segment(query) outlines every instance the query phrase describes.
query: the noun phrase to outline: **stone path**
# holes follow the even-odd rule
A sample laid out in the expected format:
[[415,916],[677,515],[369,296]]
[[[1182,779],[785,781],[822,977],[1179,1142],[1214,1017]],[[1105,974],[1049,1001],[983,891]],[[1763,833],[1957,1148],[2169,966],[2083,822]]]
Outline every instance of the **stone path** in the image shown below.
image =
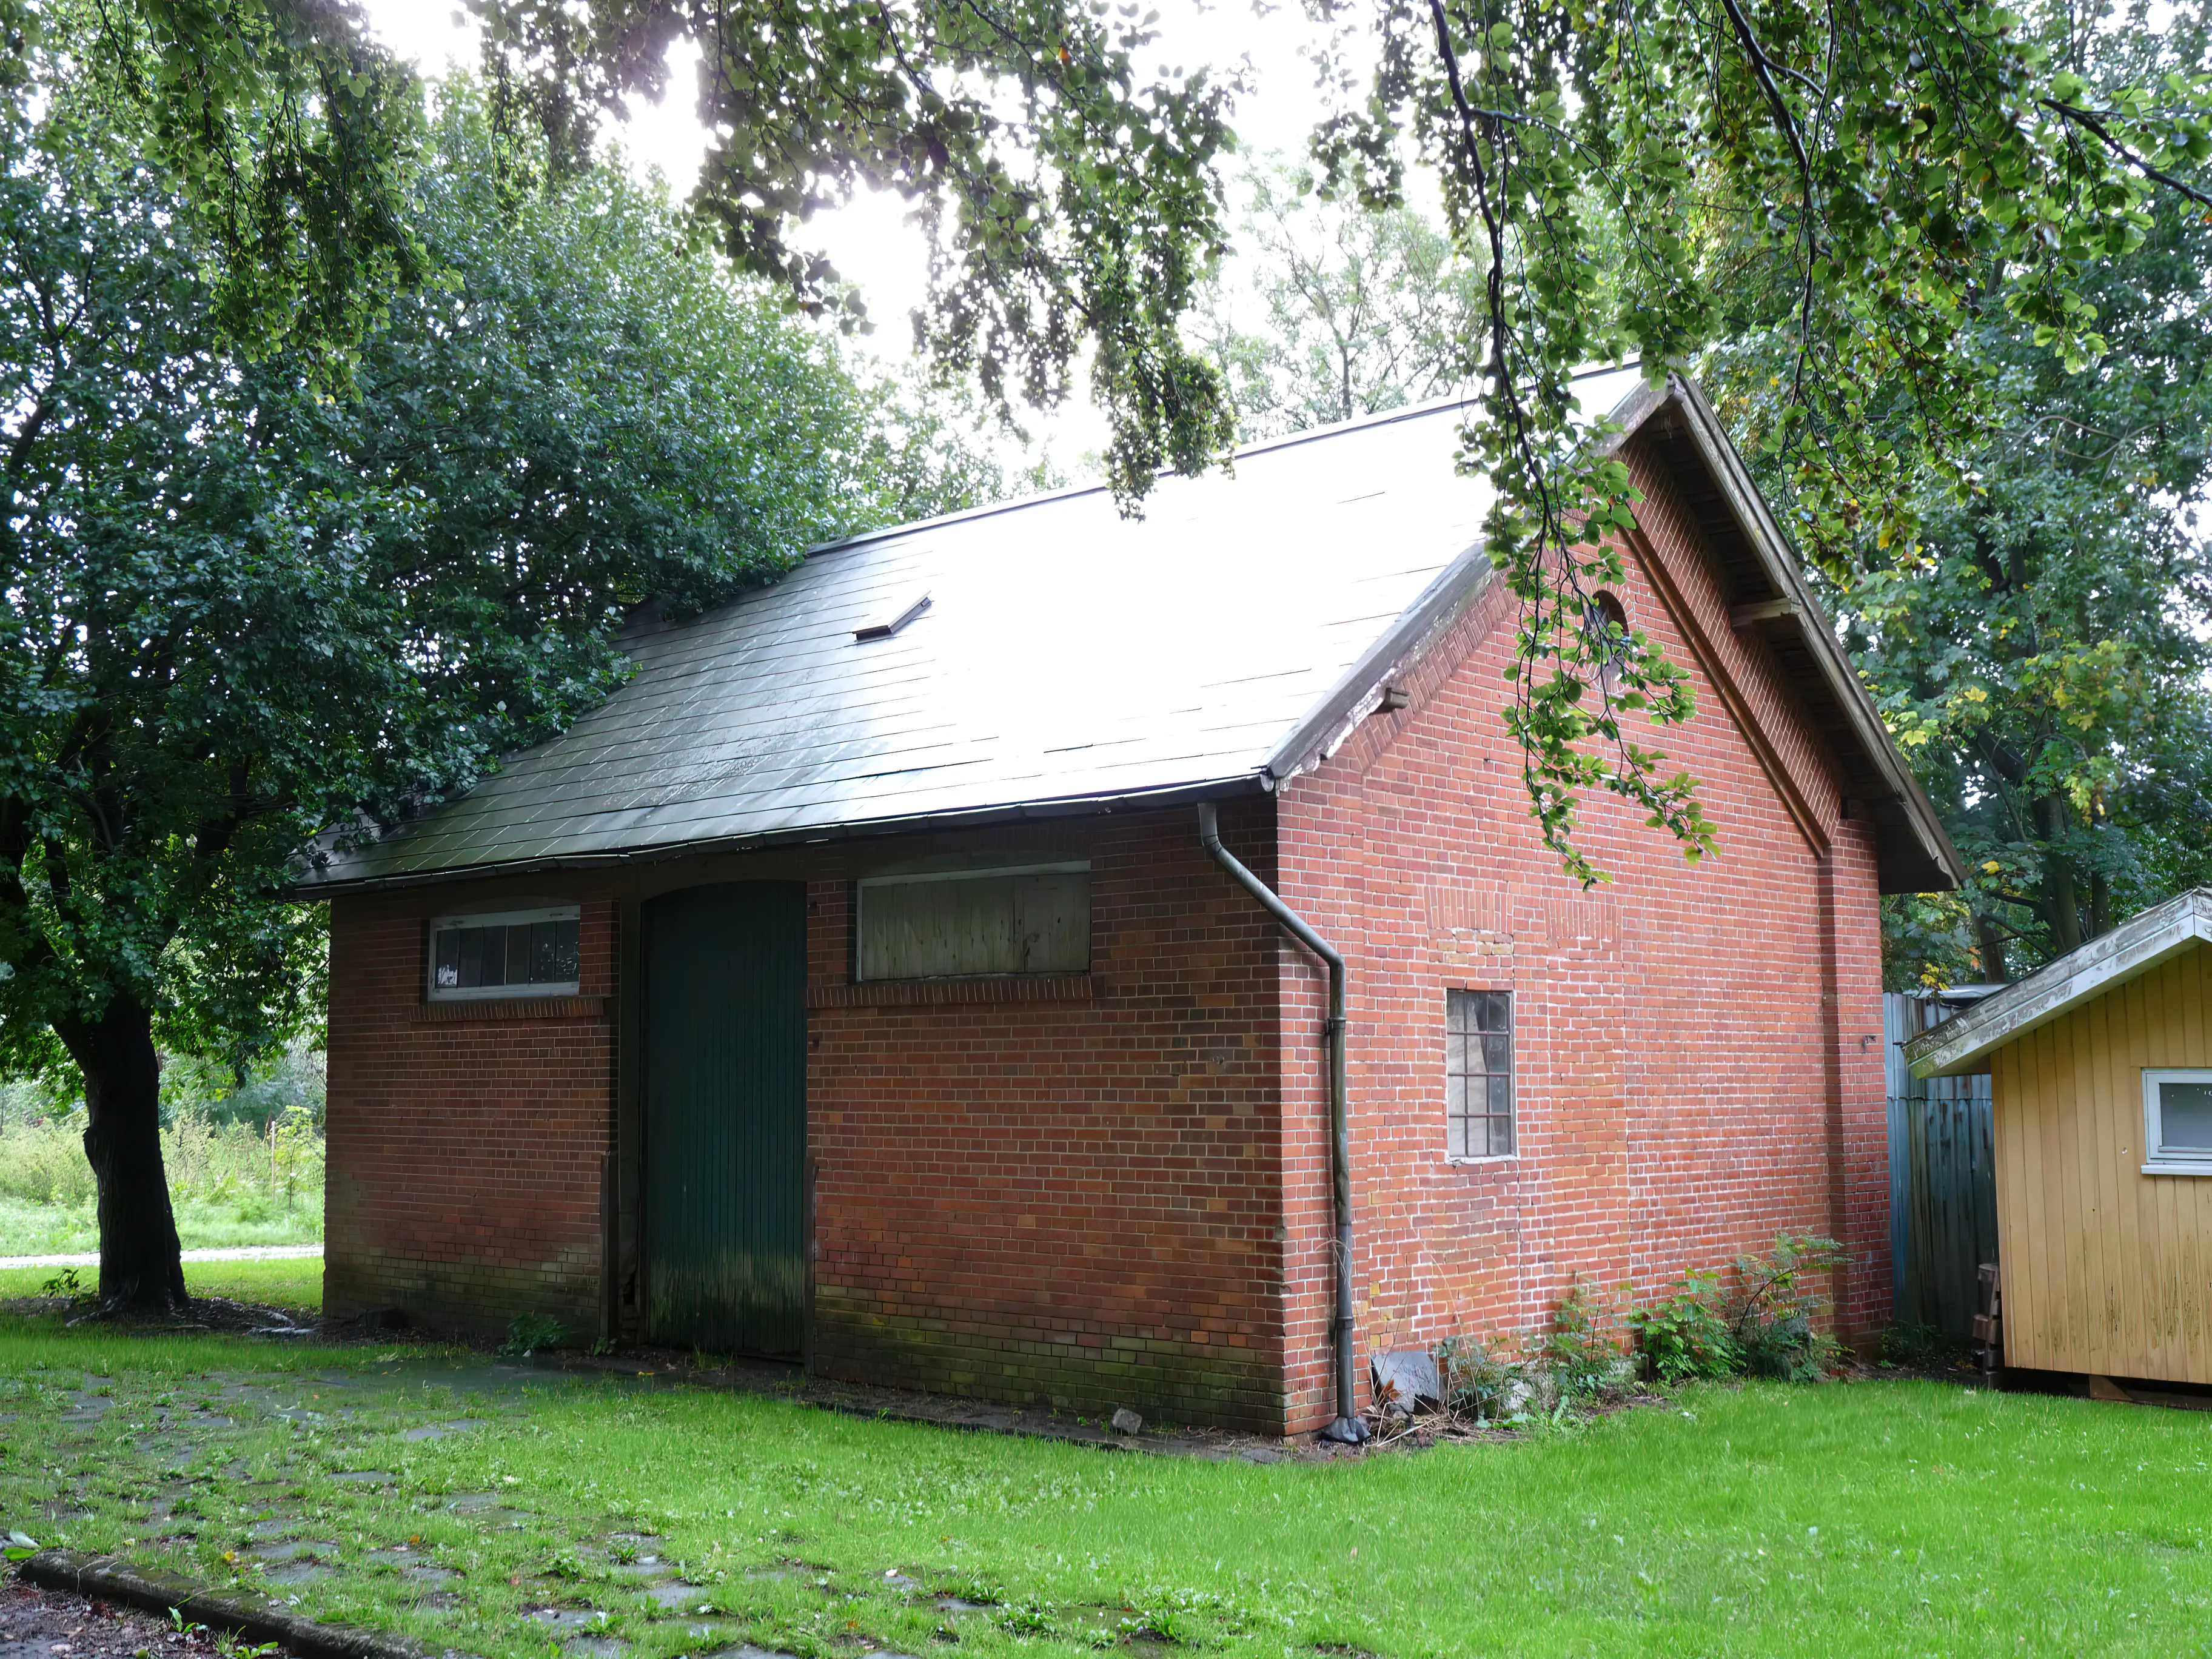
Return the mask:
[[[526,1424],[548,1394],[588,1389],[666,1389],[672,1378],[393,1353],[358,1365],[304,1371],[84,1374],[40,1370],[0,1377],[0,1428],[15,1455],[0,1457],[0,1542],[105,1555],[131,1572],[179,1581],[279,1614],[374,1629],[427,1659],[663,1659],[672,1648],[714,1659],[793,1659],[744,1642],[760,1595],[835,1604],[848,1621],[837,1644],[856,1659],[908,1659],[888,1644],[849,1639],[864,1604],[883,1617],[918,1611],[943,1627],[994,1616],[906,1577],[853,1582],[793,1561],[750,1571],[713,1560],[675,1559],[655,1531],[627,1515],[575,1510],[508,1475],[486,1491],[453,1490],[453,1469],[421,1462],[434,1443],[468,1440]],[[0,1615],[0,1659],[198,1659],[166,1638],[112,1649],[77,1644],[100,1627],[71,1612],[65,1629],[15,1638]],[[234,1646],[204,1659],[268,1659],[255,1648]]]
[[[183,1262],[194,1262],[277,1260],[320,1258],[325,1251],[322,1244],[306,1244],[252,1246],[184,1250],[181,1254]],[[96,1253],[0,1257],[0,1269],[97,1266],[100,1258]]]

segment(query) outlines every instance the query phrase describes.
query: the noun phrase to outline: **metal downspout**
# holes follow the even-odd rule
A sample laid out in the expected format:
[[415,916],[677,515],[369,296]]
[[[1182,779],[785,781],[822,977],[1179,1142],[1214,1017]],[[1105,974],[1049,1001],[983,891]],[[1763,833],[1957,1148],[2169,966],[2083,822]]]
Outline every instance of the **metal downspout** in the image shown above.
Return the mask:
[[1326,1027],[1329,1059],[1330,1162],[1336,1236],[1334,1336],[1335,1418],[1322,1432],[1322,1437],[1354,1445],[1369,1438],[1366,1426],[1357,1413],[1353,1365],[1353,1235],[1348,1127],[1346,1006],[1347,969],[1342,956],[1221,843],[1215,806],[1200,802],[1197,806],[1200,839],[1208,854],[1303,945],[1327,966],[1329,982],[1329,1014]]

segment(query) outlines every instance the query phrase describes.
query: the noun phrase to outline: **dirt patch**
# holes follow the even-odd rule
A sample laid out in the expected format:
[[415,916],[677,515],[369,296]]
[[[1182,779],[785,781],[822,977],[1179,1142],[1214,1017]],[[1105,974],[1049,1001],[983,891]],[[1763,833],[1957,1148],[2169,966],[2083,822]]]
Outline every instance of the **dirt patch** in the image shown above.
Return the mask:
[[142,1652],[155,1659],[215,1659],[221,1650],[214,1636],[202,1627],[183,1632],[150,1615],[67,1593],[43,1590],[12,1578],[0,1583],[0,1659],[132,1659]]

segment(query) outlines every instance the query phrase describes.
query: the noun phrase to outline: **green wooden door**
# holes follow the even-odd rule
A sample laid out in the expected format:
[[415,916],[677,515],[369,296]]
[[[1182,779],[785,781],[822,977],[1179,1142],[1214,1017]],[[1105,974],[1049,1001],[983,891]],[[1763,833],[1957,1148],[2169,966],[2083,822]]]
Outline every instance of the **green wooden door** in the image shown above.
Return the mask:
[[800,884],[758,882],[697,888],[665,895],[644,906],[642,942],[645,1275],[648,1340],[726,1352],[794,1356],[803,1350],[805,1285],[805,887]]

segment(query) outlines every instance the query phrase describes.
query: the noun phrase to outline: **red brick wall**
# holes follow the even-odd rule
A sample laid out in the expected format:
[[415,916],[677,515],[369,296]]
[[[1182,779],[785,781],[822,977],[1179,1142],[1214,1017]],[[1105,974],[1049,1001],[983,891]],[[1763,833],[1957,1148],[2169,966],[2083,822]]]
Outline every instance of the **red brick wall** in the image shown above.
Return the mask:
[[[1263,915],[1202,853],[1190,808],[1135,817],[1066,821],[1039,830],[866,842],[808,852],[674,861],[619,877],[543,878],[343,899],[334,906],[327,1295],[335,1311],[399,1305],[422,1320],[498,1328],[522,1312],[548,1312],[595,1334],[601,1269],[600,1160],[614,1144],[613,969],[617,902],[706,881],[804,878],[810,885],[809,1134],[817,1234],[814,1364],[827,1374],[1009,1401],[1281,1430],[1276,941]],[[891,863],[946,854],[1092,860],[1093,974],[1044,1000],[898,1000],[910,991],[849,986],[849,882]],[[584,1015],[520,1020],[447,1003],[427,1020],[421,990],[426,921],[434,915],[506,907],[530,898],[583,902]],[[1269,802],[1225,804],[1224,830],[1263,872],[1271,869]]]
[[[1085,820],[1060,829],[1051,851],[1092,860],[1093,976],[1087,1000],[817,1007],[810,1018],[810,1124],[818,1170],[815,1358],[827,1373],[1005,1400],[1103,1410],[1127,1403],[1152,1416],[1282,1430],[1275,941],[1263,915],[1205,856],[1189,808],[1139,817]],[[848,881],[895,850],[860,845],[824,860],[812,886],[813,980],[824,991],[848,978]],[[1266,868],[1267,804],[1225,807],[1230,830]],[[919,842],[896,848],[904,857],[953,843]]]
[[524,1313],[556,1317],[587,1340],[600,1331],[602,1160],[611,1144],[611,1026],[606,1012],[613,984],[615,906],[600,897],[582,906],[580,998],[570,1003],[424,1004],[427,922],[434,915],[515,907],[518,896],[547,902],[542,878],[524,890],[476,884],[337,899],[332,905],[325,1304],[336,1315],[398,1307],[422,1322],[497,1330]]
[[[1634,733],[1692,771],[1719,830],[1719,854],[1692,869],[1668,840],[1603,795],[1586,801],[1577,839],[1613,882],[1585,896],[1540,846],[1502,716],[1514,617],[1501,583],[1407,676],[1412,706],[1370,717],[1334,756],[1279,793],[1282,892],[1350,957],[1359,1350],[1539,1332],[1573,1279],[1650,1295],[1687,1267],[1719,1267],[1786,1230],[1832,1234],[1850,1246],[1839,1315],[1856,1331],[1886,1317],[1888,1281],[1878,908],[1869,823],[1844,816],[1839,781],[1764,647],[1730,631],[1723,595],[1665,480],[1641,466],[1639,520],[1705,648],[1749,708],[1831,847],[1818,855],[1637,557],[1621,595],[1632,620],[1693,674],[1699,714],[1687,727]],[[1328,1415],[1330,1278],[1319,971],[1290,961],[1283,983],[1291,1413],[1294,1429],[1317,1427]],[[1446,990],[1510,989],[1516,1000],[1519,1155],[1504,1161],[1454,1164],[1445,1158],[1443,1035]]]

